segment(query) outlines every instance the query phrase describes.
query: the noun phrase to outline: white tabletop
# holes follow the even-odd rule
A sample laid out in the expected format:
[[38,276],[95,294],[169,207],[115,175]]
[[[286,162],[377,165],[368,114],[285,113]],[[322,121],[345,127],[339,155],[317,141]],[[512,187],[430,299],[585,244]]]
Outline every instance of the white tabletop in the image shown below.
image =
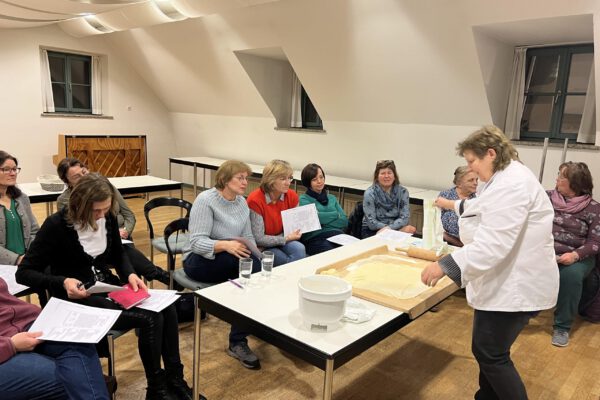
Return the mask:
[[108,178],[111,183],[118,189],[133,189],[143,187],[153,186],[168,185],[176,185],[182,183],[180,182],[171,180],[148,175],[143,175],[141,176],[135,176],[113,177]]
[[363,300],[357,299],[376,311],[374,318],[367,322],[359,324],[341,322],[333,329],[326,332],[313,332],[303,321],[298,309],[298,281],[301,277],[314,274],[316,269],[387,243],[375,237],[361,241],[275,268],[270,282],[265,282],[259,273],[253,275],[251,280],[259,285],[242,290],[228,282],[197,291],[202,296],[299,341],[326,354],[331,355],[351,344],[402,314],[402,312]]

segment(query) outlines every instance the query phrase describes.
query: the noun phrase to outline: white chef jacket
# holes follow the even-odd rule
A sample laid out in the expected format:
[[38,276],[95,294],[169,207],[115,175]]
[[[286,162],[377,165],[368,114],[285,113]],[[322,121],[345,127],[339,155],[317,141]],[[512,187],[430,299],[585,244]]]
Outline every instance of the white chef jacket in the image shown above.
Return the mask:
[[459,220],[460,237],[465,246],[451,254],[461,271],[462,286],[466,287],[467,301],[475,309],[487,311],[534,311],[552,308],[556,303],[559,285],[559,274],[554,249],[552,231],[554,211],[546,193],[531,171],[519,161],[512,161],[507,168],[494,174],[487,184],[480,188],[476,198],[465,202],[463,212]]

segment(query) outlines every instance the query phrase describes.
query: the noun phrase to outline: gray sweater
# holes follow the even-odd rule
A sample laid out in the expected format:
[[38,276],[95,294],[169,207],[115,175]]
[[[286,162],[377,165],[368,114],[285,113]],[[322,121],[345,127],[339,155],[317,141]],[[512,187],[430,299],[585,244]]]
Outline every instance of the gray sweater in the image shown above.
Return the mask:
[[[35,237],[39,229],[39,226],[34,215],[33,214],[28,196],[23,193],[15,200],[17,212],[21,219],[25,246],[25,248],[28,248]],[[15,265],[20,255],[6,249],[6,222],[3,207],[0,207],[0,264],[5,265]]]
[[228,240],[238,237],[246,238],[255,244],[250,225],[249,209],[243,196],[238,196],[232,201],[227,200],[213,187],[199,194],[194,203],[190,213],[189,226],[189,240],[184,247],[184,259],[192,252],[209,259],[215,259],[214,248],[216,242],[220,240]]

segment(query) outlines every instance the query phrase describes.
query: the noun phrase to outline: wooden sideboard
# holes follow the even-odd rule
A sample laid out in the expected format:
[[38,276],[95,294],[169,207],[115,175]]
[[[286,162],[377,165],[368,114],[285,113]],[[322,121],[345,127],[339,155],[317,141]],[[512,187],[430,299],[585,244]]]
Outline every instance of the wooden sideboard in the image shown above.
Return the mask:
[[53,161],[56,166],[64,157],[76,157],[92,171],[100,173],[108,177],[128,176],[147,175],[147,152],[145,135],[130,136],[124,135],[73,135],[59,134],[58,141],[58,154],[53,156]]

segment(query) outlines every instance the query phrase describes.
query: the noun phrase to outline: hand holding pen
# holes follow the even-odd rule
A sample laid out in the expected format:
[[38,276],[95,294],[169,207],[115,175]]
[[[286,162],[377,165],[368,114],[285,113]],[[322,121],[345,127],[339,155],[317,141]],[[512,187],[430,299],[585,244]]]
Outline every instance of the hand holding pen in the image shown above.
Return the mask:
[[85,298],[91,296],[87,292],[86,288],[82,282],[76,279],[72,278],[66,278],[63,283],[63,287],[64,287],[67,293],[68,298],[75,299],[80,299]]

